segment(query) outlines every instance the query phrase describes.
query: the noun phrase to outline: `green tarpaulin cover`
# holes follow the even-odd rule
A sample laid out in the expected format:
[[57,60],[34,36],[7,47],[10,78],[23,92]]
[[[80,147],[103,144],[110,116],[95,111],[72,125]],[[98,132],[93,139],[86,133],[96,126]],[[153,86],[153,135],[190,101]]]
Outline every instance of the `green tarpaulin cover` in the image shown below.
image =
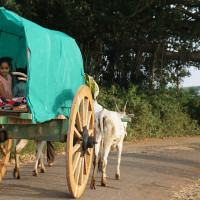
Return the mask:
[[[15,71],[16,66],[19,68],[25,68],[27,64],[27,101],[33,117],[32,122],[44,122],[52,119],[59,114],[63,114],[68,117],[69,117],[71,105],[75,94],[77,90],[81,85],[85,84],[82,57],[81,53],[74,39],[64,33],[47,29],[21,17],[13,12],[9,11],[2,7],[0,7],[0,57],[9,57],[13,58],[13,71]],[[27,48],[30,48],[30,56],[27,62]]]

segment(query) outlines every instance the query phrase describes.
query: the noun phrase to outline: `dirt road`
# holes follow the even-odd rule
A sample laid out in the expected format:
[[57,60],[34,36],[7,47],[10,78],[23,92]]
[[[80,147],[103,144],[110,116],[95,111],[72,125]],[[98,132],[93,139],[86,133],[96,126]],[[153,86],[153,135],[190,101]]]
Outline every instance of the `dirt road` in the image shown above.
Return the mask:
[[[79,199],[86,200],[94,199],[97,200],[111,200],[115,199],[132,200],[159,200],[182,199],[200,199],[200,197],[197,197],[200,192],[200,186],[196,180],[200,178],[200,137],[188,137],[184,138],[174,138],[158,140],[158,139],[128,143],[124,143],[121,166],[121,180],[117,181],[114,177],[116,166],[116,152],[111,152],[108,161],[107,173],[108,187],[100,187],[100,173],[97,174],[97,189],[92,191],[89,187],[91,176],[89,179],[87,187],[85,190],[83,196]],[[46,167],[47,171],[47,174],[42,174],[37,178],[32,176],[33,162],[22,167],[21,169],[23,180],[15,180],[12,176],[12,168],[10,165],[3,180],[0,184],[0,200],[13,200],[11,199],[21,200],[25,199],[28,200],[39,199],[43,200],[60,199],[71,199],[69,195],[66,181],[65,166],[65,156],[60,156],[56,158],[56,166],[52,167]],[[192,192],[191,188],[194,188],[195,194],[187,194]],[[189,191],[185,189],[189,187]]]

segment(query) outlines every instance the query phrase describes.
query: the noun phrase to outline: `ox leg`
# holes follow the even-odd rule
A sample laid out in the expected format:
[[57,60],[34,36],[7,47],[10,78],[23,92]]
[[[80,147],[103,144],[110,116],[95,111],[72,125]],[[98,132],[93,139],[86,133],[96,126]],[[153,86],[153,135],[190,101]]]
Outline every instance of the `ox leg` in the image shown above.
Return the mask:
[[98,166],[98,156],[95,155],[94,158],[94,164],[93,162],[94,167],[91,181],[90,188],[92,189],[96,189],[96,181],[95,180],[96,176],[95,178],[97,168]]
[[93,163],[94,167],[92,176],[91,183],[90,185],[91,189],[96,189],[96,184],[95,177],[98,165],[98,160],[99,146],[100,146],[99,143],[99,141],[96,145],[95,143],[95,149],[94,162]]
[[43,149],[45,145],[45,141],[42,141],[41,144],[41,152],[40,150],[41,154],[40,160],[41,166],[41,171],[40,169],[41,173],[46,173],[46,170],[44,166],[43,159]]
[[105,141],[104,141],[103,156],[102,160],[101,161],[102,175],[101,182],[101,186],[107,186],[106,173],[107,159],[110,149],[112,143],[105,143]]
[[45,141],[41,141],[41,143],[39,147],[39,151],[41,155],[40,156],[41,170],[40,168],[41,173],[46,173],[46,170],[44,166],[43,157],[43,149],[45,145]]
[[35,141],[35,143],[37,151],[36,156],[36,160],[33,172],[33,176],[39,177],[37,176],[39,176],[38,171],[38,163],[40,159],[41,168],[41,172],[43,173],[46,173],[46,170],[43,163],[43,150],[45,143],[45,141]]
[[95,146],[94,151],[95,152],[93,165],[94,165],[92,177],[90,187],[92,189],[96,189],[96,183],[95,178],[97,177],[95,177],[98,165],[98,156],[100,148],[101,136],[96,130],[96,142]]
[[13,172],[13,176],[18,179],[21,179],[21,176],[19,170],[19,156],[20,152],[25,146],[28,142],[28,140],[22,139],[20,140],[14,140],[15,152],[15,167]]
[[123,144],[121,141],[117,146],[117,170],[115,176],[115,177],[118,181],[120,178],[120,168],[121,156]]

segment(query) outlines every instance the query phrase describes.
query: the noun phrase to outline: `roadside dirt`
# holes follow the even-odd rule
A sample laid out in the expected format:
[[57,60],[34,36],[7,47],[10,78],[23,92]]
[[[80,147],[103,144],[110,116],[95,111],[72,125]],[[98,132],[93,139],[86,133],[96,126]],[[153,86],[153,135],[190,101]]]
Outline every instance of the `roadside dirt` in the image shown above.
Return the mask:
[[[189,137],[175,137],[160,139],[147,139],[139,141],[129,142],[124,142],[124,146],[128,146],[131,145],[144,147],[145,146],[160,146],[159,150],[172,150],[177,151],[175,150],[186,151],[193,151],[198,149],[193,147],[198,146],[200,147],[200,145],[196,143],[199,141],[199,137],[191,137],[187,136]],[[172,196],[171,200],[200,200],[200,178],[194,179],[196,180],[191,181],[191,183],[183,185],[180,190],[174,192]],[[169,144],[166,146],[167,142]],[[199,150],[200,152],[200,148],[199,147]],[[163,147],[161,146],[164,145]]]
[[197,180],[192,182],[192,183],[182,187],[182,189],[180,191],[176,192],[175,193],[172,199],[173,200],[199,200],[200,198],[200,179]]

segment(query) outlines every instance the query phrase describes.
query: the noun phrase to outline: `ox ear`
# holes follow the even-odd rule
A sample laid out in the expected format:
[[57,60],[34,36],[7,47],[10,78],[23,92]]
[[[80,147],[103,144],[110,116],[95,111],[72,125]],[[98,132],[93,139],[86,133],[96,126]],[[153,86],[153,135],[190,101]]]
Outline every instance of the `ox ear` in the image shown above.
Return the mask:
[[130,118],[136,115],[133,114],[127,114],[123,116],[126,118]]

